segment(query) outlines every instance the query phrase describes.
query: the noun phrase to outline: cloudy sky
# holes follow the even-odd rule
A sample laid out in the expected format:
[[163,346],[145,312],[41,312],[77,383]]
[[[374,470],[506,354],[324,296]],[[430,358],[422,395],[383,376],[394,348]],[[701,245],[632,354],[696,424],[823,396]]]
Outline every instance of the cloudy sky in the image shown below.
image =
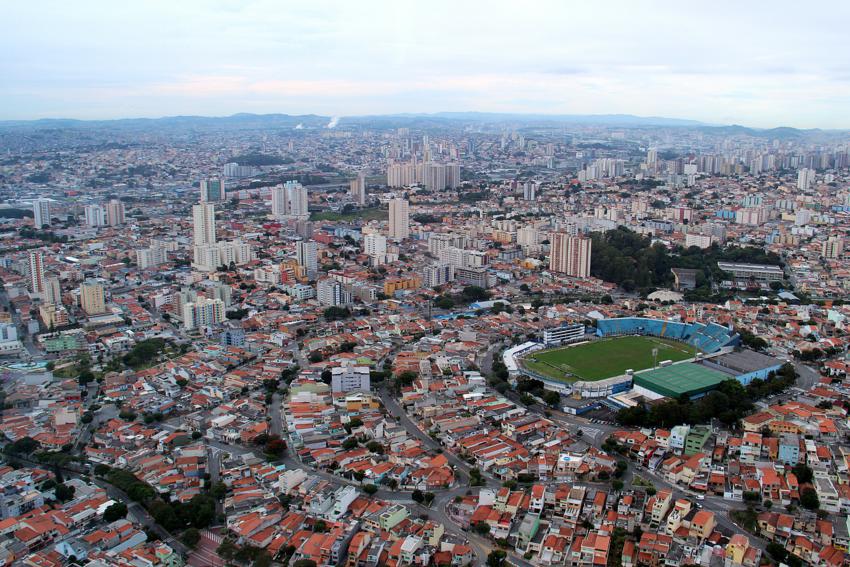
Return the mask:
[[410,1],[174,0],[42,1],[4,2],[0,39],[0,119],[153,117],[185,114],[226,115],[238,112],[341,115],[451,111],[471,111],[590,114],[615,113],[672,117],[764,127],[778,126],[850,128],[850,2],[708,2],[592,1]]

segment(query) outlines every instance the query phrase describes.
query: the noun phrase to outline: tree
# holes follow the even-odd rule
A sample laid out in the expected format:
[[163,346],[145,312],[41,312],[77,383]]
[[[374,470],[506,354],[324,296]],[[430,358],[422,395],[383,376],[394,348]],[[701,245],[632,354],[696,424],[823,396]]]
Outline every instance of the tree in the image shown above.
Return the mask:
[[84,386],[91,382],[95,380],[95,375],[87,367],[82,370],[78,376],[78,383],[82,386]]
[[622,490],[624,486],[624,482],[618,479],[614,479],[616,480],[612,481],[612,489],[618,492]]
[[10,444],[7,444],[4,448],[5,453],[13,455],[33,455],[41,446],[39,442],[28,436],[25,436]]
[[221,482],[217,482],[216,484],[212,486],[210,492],[213,497],[219,500],[221,500],[226,496],[227,492],[227,487],[225,483]]
[[745,491],[742,496],[744,501],[752,503],[754,502],[758,502],[762,499],[760,493],[753,491]]
[[156,358],[166,348],[167,344],[165,340],[161,338],[151,338],[139,342],[122,358],[123,362],[128,366],[135,369],[140,368],[148,364]]
[[69,501],[73,498],[75,491],[75,487],[66,485],[62,483],[58,483],[55,488],[55,495],[58,501],[63,502]]
[[412,385],[414,380],[417,378],[417,373],[410,371],[404,371],[396,376],[396,382],[399,387],[408,387]]
[[[232,560],[238,550],[238,549],[234,543],[230,539],[225,539],[219,546],[216,550],[216,552],[218,555],[226,560]],[[315,563],[313,561],[313,567],[315,567]]]
[[490,294],[485,289],[478,286],[466,286],[462,292],[462,296],[464,300],[468,302],[485,301],[490,298]]
[[105,477],[111,470],[109,466],[104,464],[97,464],[94,468],[94,475],[101,477]]
[[332,306],[325,309],[323,315],[326,321],[334,321],[346,319],[351,317],[351,312],[349,308],[336,306]]
[[807,486],[802,489],[800,497],[800,505],[809,510],[817,510],[820,506],[819,498],[815,489],[810,486]]
[[133,412],[129,410],[121,410],[119,414],[120,418],[126,421],[134,421],[137,417],[136,413]]
[[423,502],[425,505],[430,507],[435,498],[435,494],[430,492],[426,492],[423,498]]
[[199,530],[196,528],[188,528],[182,535],[180,539],[186,545],[191,548],[195,548],[201,537]]
[[112,522],[126,517],[128,512],[128,507],[123,503],[119,502],[111,505],[105,510],[103,517],[104,521],[108,522]]
[[252,567],[270,567],[272,563],[272,558],[270,554],[266,551],[262,549],[257,555],[253,562]]
[[418,503],[422,503],[424,499],[424,495],[422,491],[418,489],[415,489],[410,497],[414,500],[413,501]]
[[317,350],[310,353],[308,357],[308,361],[312,363],[317,363],[322,361],[323,360],[323,356],[321,352]]
[[285,452],[287,448],[287,444],[280,437],[276,435],[271,435],[269,440],[265,447],[265,451],[270,454],[274,456],[280,456]]
[[792,468],[792,472],[796,477],[799,484],[809,484],[813,479],[813,470],[803,463],[799,463]]
[[364,486],[363,485],[363,490],[368,496],[372,496],[378,491],[378,487],[376,485],[372,484],[368,484]]
[[483,521],[478,521],[474,526],[475,532],[482,536],[486,536],[490,532],[491,528],[489,524]]
[[486,561],[486,565],[489,567],[500,567],[505,564],[506,559],[507,555],[504,550],[499,549],[493,551],[488,554]]
[[544,402],[551,407],[557,407],[560,403],[561,397],[558,392],[550,391],[546,391],[543,397]]
[[779,563],[787,563],[788,552],[786,550],[781,544],[772,542],[766,545],[766,551],[773,559]]

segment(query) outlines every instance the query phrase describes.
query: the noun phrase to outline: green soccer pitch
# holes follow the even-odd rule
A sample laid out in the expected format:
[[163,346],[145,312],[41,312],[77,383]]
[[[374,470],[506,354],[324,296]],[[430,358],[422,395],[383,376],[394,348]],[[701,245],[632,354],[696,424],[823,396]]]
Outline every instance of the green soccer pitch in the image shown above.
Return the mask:
[[658,348],[657,362],[671,360],[675,362],[695,357],[696,349],[690,345],[652,336],[627,336],[595,340],[585,344],[535,352],[524,358],[521,363],[525,368],[556,380],[568,382],[585,381],[596,381],[622,375],[629,369],[639,372],[653,367],[652,349]]

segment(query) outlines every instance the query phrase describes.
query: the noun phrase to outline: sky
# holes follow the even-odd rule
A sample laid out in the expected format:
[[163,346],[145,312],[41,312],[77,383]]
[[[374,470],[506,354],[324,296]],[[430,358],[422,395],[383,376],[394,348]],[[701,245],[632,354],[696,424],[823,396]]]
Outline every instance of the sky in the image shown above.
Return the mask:
[[454,0],[405,1],[179,0],[39,0],[4,3],[0,34],[0,119],[72,118],[100,119],[186,115],[222,116],[241,112],[327,115],[336,116],[414,112],[467,111],[551,114],[628,114],[693,119],[715,124],[742,124],[755,127],[850,128],[849,1],[769,2],[542,1]]

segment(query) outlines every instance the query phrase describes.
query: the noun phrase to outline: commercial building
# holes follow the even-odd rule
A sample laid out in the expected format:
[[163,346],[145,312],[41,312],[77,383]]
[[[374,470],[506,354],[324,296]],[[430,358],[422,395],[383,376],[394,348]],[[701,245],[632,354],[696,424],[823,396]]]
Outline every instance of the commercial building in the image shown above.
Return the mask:
[[383,258],[387,253],[387,239],[384,235],[378,234],[367,234],[364,238],[364,252],[370,256]]
[[43,256],[41,252],[36,250],[29,251],[28,274],[28,278],[29,290],[34,294],[42,295],[45,290],[45,281],[43,260]]
[[80,285],[80,305],[83,311],[88,315],[97,315],[106,313],[105,291],[102,283],[92,280],[87,280]]
[[331,388],[333,393],[359,391],[369,392],[370,388],[370,371],[368,366],[356,366],[348,364],[331,369],[332,375]]
[[728,375],[695,363],[684,362],[635,374],[634,379],[634,388],[648,398],[653,399],[664,397],[678,399],[685,394],[692,398],[699,397],[712,390],[724,381],[730,379]]
[[734,378],[742,384],[747,385],[755,379],[766,380],[772,372],[777,372],[782,366],[782,360],[748,349],[741,349],[702,360],[700,364],[708,368],[722,372]]
[[319,281],[317,285],[317,298],[320,304],[326,306],[341,306],[351,304],[351,294],[344,288],[343,284],[336,280],[330,278],[326,278]]
[[309,204],[307,190],[299,183],[295,181],[288,181],[283,185],[279,185],[272,188],[271,193],[271,198],[272,217],[278,220],[291,219],[301,219],[306,220],[309,216],[308,208]]
[[167,262],[167,248],[157,245],[152,245],[145,249],[136,250],[136,256],[137,264],[140,270],[148,269]]
[[822,256],[827,259],[835,259],[840,258],[844,250],[845,243],[843,238],[835,237],[834,236],[829,238],[822,243]]
[[804,191],[808,189],[814,183],[815,179],[815,170],[807,168],[803,168],[798,171],[797,184],[797,188]]
[[200,271],[213,271],[222,266],[236,266],[245,264],[255,259],[255,253],[251,245],[238,239],[220,242],[214,244],[197,246],[194,247],[194,260],[193,267]]
[[422,280],[424,287],[431,288],[445,284],[453,280],[454,278],[454,269],[452,266],[445,264],[436,264],[423,267]]
[[489,287],[489,281],[487,271],[487,269],[483,267],[455,267],[454,270],[455,281],[468,286],[475,286],[485,288]]
[[286,190],[282,185],[278,185],[271,188],[271,203],[272,217],[277,220],[281,220],[286,218],[288,208]]
[[421,287],[422,281],[420,277],[413,275],[415,276],[409,276],[389,278],[384,281],[383,291],[385,295],[392,296],[395,292],[405,290],[417,289]]
[[226,193],[223,180],[215,178],[213,179],[200,180],[200,201],[213,203],[226,201]]
[[88,205],[84,208],[85,222],[86,226],[93,228],[107,225],[106,224],[106,214],[104,208],[99,204],[91,204],[93,205]]
[[419,165],[415,161],[407,163],[390,163],[387,168],[387,186],[392,187],[402,187],[420,184],[430,190],[456,189],[460,183],[460,165],[456,163],[440,164],[431,162],[427,160]]
[[389,237],[396,240],[403,240],[409,237],[409,204],[407,200],[399,198],[393,198],[389,204]]
[[50,200],[40,198],[33,201],[34,222],[35,228],[40,229],[44,226],[51,224],[51,213]]
[[106,217],[106,221],[109,226],[118,226],[125,223],[125,208],[123,202],[116,199],[112,199],[105,205]]
[[543,343],[548,346],[562,344],[572,342],[583,339],[585,335],[585,326],[582,324],[572,324],[554,328],[545,329],[543,333]]
[[314,241],[299,241],[296,245],[296,258],[298,265],[304,269],[307,277],[311,279],[315,277],[318,271],[317,262],[317,243]]
[[58,305],[62,303],[61,287],[58,276],[45,277],[45,287],[42,296],[42,300],[47,303]]
[[590,276],[591,254],[591,240],[585,237],[573,236],[564,232],[559,232],[552,234],[550,258],[550,269],[555,272],[563,273],[571,277],[586,278]]
[[200,203],[193,206],[193,245],[198,246],[212,244],[216,243],[215,212],[214,204],[209,203]]
[[362,206],[365,205],[367,197],[366,182],[366,177],[364,172],[359,172],[356,178],[350,182],[350,195],[355,204]]
[[784,278],[784,273],[782,267],[775,265],[767,265],[726,262],[718,262],[717,264],[719,269],[730,274],[733,278],[729,281],[723,281],[724,285],[730,287],[746,287],[753,283],[758,284],[768,284],[775,281],[780,283]]
[[194,302],[186,303],[182,308],[184,329],[190,330],[217,325],[226,319],[224,302],[219,299],[209,299],[202,297],[198,297]]

